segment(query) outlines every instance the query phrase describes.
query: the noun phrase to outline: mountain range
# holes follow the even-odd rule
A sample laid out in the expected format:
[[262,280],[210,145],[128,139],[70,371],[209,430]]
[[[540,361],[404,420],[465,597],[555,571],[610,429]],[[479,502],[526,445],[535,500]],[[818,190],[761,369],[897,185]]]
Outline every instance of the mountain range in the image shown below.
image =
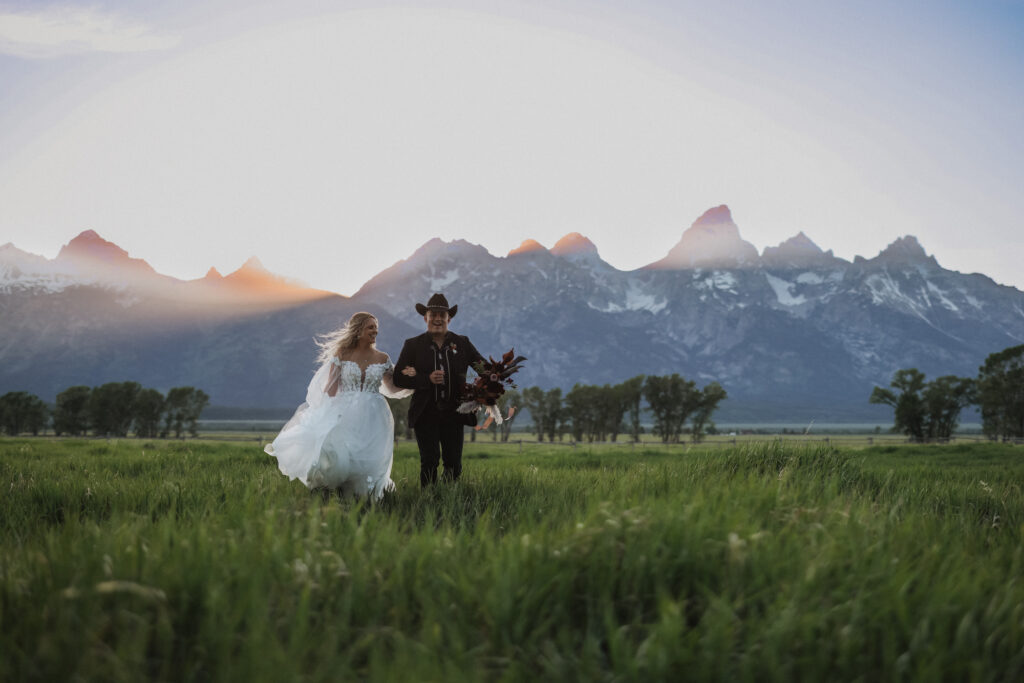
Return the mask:
[[183,281],[162,275],[90,230],[76,236],[52,261],[20,250],[10,243],[0,247],[0,391],[29,390],[49,401],[66,386],[130,380],[160,389],[186,384],[206,389],[215,405],[288,410],[301,401],[315,354],[314,336],[329,331],[358,309],[376,312],[382,325],[381,347],[395,357],[402,340],[424,328],[412,304],[440,290],[460,309],[451,329],[470,336],[482,352],[496,355],[512,347],[529,358],[519,382],[546,387],[618,382],[635,375],[679,373],[702,384],[718,380],[730,394],[717,416],[721,420],[806,422],[816,421],[886,421],[890,412],[866,403],[874,385],[887,385],[895,369],[915,366],[931,377],[947,374],[973,376],[987,354],[1024,342],[1024,292],[980,276],[943,269],[912,236],[902,236],[873,258],[840,259],[801,233],[761,253],[742,238],[727,206],[718,206],[699,216],[661,260],[634,271],[620,271],[603,260],[591,240],[572,232],[549,249],[530,239],[503,257],[465,241],[430,240],[406,258],[374,276],[352,298],[317,290],[268,272],[254,257],[225,277],[213,270],[199,280]]

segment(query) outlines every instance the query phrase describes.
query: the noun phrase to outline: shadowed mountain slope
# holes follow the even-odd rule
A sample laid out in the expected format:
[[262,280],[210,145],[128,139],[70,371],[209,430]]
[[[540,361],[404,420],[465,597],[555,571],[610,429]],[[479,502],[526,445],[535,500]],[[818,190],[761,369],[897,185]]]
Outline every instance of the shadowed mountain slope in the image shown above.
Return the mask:
[[[185,283],[148,272],[143,286],[118,273],[146,270],[125,254],[101,244],[111,266],[103,275],[75,275],[66,267],[6,245],[0,248],[0,390],[30,390],[49,400],[67,385],[132,380],[160,389],[188,383],[206,389],[217,405],[289,407],[300,401],[316,355],[312,336],[332,330],[357,309],[375,312],[381,321],[381,348],[395,356],[403,339],[424,329],[414,305],[440,290],[460,309],[451,329],[471,336],[482,353],[496,355],[512,347],[529,358],[519,383],[547,387],[615,383],[635,375],[679,373],[702,384],[717,380],[730,392],[718,418],[784,421],[887,420],[889,411],[866,403],[874,385],[887,385],[896,368],[917,367],[931,377],[947,374],[974,376],[987,354],[1024,342],[1024,293],[977,274],[964,274],[942,268],[911,235],[899,238],[874,258],[838,259],[801,233],[758,256],[741,237],[726,206],[705,212],[659,265],[624,273],[604,262],[588,238],[570,233],[550,250],[534,243],[500,258],[465,240],[432,240],[371,279],[351,298],[309,290],[269,273],[255,259],[225,278],[214,272],[201,280]],[[233,298],[209,294],[226,283],[235,288]],[[275,298],[273,292],[297,288],[297,299]]]

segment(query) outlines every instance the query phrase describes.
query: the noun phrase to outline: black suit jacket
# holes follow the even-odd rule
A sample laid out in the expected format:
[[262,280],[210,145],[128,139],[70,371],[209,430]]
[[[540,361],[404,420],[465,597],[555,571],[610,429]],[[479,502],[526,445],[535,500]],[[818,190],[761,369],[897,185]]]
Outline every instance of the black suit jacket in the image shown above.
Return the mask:
[[[446,376],[445,397],[441,400],[439,387],[430,382],[429,376],[437,367],[438,348],[434,345],[429,332],[406,340],[395,365],[393,381],[396,386],[414,390],[408,415],[408,425],[413,428],[429,403],[436,402],[440,413],[455,413],[466,379],[467,370],[474,363],[485,360],[467,337],[448,331],[440,351],[445,357],[450,371]],[[402,370],[410,366],[415,368],[417,374],[414,378],[402,374]]]

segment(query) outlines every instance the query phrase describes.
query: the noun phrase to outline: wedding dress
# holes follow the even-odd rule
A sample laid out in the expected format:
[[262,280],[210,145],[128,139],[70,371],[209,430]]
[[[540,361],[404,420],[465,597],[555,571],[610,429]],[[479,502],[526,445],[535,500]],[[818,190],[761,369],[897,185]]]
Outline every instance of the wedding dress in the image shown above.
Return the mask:
[[356,362],[333,358],[318,369],[309,385],[306,398],[272,443],[265,447],[265,452],[277,458],[280,471],[292,479],[298,479],[311,489],[325,487],[339,489],[344,495],[371,495],[377,499],[395,486],[390,478],[393,457],[394,425],[392,414],[385,397],[402,398],[413,392],[397,388],[392,382],[393,366],[390,360],[362,367]]

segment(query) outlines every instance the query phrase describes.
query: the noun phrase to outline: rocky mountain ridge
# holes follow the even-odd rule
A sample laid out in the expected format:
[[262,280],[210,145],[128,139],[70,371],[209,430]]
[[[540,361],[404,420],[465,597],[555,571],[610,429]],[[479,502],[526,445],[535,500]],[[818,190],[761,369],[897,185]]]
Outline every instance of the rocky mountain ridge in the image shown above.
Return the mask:
[[64,245],[53,260],[20,250],[11,243],[0,246],[0,293],[22,290],[57,292],[74,287],[93,286],[172,300],[178,299],[209,303],[210,301],[275,305],[295,303],[331,296],[330,292],[309,288],[301,282],[270,273],[254,255],[240,267],[225,277],[212,267],[202,279],[185,281],[157,273],[145,260],[131,257],[124,249],[104,239],[93,230],[86,230]]
[[[977,274],[967,275],[943,269],[912,236],[900,237],[874,258],[839,259],[801,233],[761,254],[742,238],[726,206],[709,210],[689,228],[665,258],[635,271],[619,271],[603,260],[592,242],[578,233],[567,235],[550,249],[533,242],[500,257],[466,241],[429,240],[407,258],[374,276],[351,299],[323,293],[305,298],[275,300],[253,283],[280,282],[254,261],[225,278],[213,271],[205,278],[152,292],[95,282],[50,289],[27,273],[44,271],[46,263],[9,245],[0,248],[0,306],[11,323],[0,334],[0,387],[32,389],[47,399],[70,383],[68,372],[48,371],[55,359],[83,356],[82,350],[39,343],[39,335],[71,335],[79,328],[46,312],[57,307],[106,311],[92,327],[74,314],[69,317],[91,331],[85,355],[93,377],[146,381],[146,373],[159,365],[163,383],[194,376],[219,405],[288,406],[300,399],[309,373],[313,334],[325,332],[352,311],[368,309],[381,315],[383,348],[395,355],[402,340],[423,328],[413,304],[440,290],[460,309],[451,329],[469,335],[483,352],[497,354],[513,346],[530,359],[520,381],[525,385],[570,387],[575,383],[617,382],[634,375],[679,373],[703,383],[717,380],[730,392],[721,414],[735,419],[808,421],[884,419],[885,411],[866,402],[874,384],[887,384],[895,368],[918,367],[929,375],[973,375],[987,354],[1024,341],[1024,293]],[[200,283],[210,286],[232,278],[254,308],[233,306],[209,294],[179,295]],[[104,246],[111,273],[144,270],[126,255]],[[155,338],[165,353],[172,338],[171,360],[156,360],[148,346]]]

